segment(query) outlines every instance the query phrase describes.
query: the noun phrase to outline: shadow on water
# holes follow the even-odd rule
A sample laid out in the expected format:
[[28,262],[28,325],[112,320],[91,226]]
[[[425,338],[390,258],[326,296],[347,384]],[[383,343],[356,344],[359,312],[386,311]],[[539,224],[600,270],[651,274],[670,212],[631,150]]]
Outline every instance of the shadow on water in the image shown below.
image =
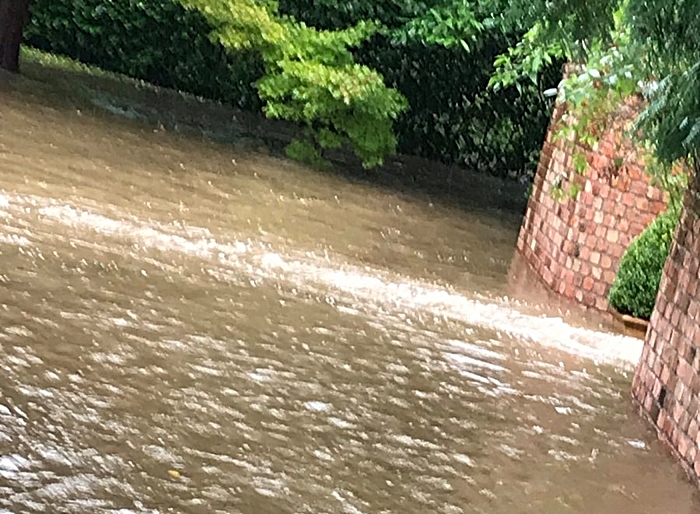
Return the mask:
[[[299,126],[283,121],[266,119],[260,114],[248,112],[180,92],[157,87],[143,82],[104,72],[67,69],[29,61],[23,65],[22,76],[0,76],[0,90],[10,82],[13,91],[29,96],[33,102],[96,114],[105,114],[148,125],[164,130],[232,146],[240,150],[248,150],[284,158],[284,147],[299,134]],[[468,211],[497,209],[517,221],[524,212],[527,201],[526,194],[527,186],[517,182],[477,173],[455,165],[451,166],[413,156],[399,155],[388,159],[383,167],[365,171],[351,151],[336,151],[328,156],[334,166],[326,173],[332,173],[349,181],[371,185]]]

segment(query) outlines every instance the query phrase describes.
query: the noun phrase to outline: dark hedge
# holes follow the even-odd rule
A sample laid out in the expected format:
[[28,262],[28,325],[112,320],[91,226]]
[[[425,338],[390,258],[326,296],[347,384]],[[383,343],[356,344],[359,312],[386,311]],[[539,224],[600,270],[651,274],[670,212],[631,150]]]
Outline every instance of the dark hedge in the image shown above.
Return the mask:
[[[530,87],[521,95],[514,90],[495,93],[487,88],[495,56],[507,49],[518,37],[494,30],[483,34],[468,54],[461,46],[449,47],[425,44],[419,39],[404,38],[400,43],[390,33],[376,36],[357,51],[357,59],[384,74],[387,84],[397,87],[409,100],[410,109],[396,124],[400,152],[464,166],[496,175],[526,178],[533,173],[549,119],[551,102],[542,97],[539,90],[555,86],[560,76],[559,66],[553,66],[541,77],[542,88]],[[35,0],[26,39],[33,46],[162,86],[174,88],[254,111],[260,110],[261,104],[254,85],[263,72],[260,59],[253,53],[230,53],[209,39],[210,26],[199,13],[186,10],[175,0],[152,2],[132,0]],[[331,29],[345,27],[363,19],[377,19],[391,29],[397,29],[426,7],[422,2],[385,0],[372,1],[358,0],[339,1],[283,0],[279,9],[311,25]]]

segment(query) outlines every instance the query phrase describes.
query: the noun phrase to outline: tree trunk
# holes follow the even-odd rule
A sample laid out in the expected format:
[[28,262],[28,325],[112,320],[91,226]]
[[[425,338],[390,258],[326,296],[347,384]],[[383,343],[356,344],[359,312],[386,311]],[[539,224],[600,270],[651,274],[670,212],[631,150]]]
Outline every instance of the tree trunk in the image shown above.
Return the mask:
[[0,0],[0,68],[14,72],[19,72],[19,52],[22,39],[23,30],[29,19],[29,9],[31,0]]

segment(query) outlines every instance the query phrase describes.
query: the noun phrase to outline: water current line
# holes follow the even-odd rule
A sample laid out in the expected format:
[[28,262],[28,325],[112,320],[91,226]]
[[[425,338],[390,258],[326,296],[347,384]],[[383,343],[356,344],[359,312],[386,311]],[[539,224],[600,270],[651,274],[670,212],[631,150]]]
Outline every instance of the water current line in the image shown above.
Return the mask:
[[[403,312],[421,311],[439,317],[446,317],[469,325],[488,329],[554,349],[562,350],[581,357],[630,369],[635,365],[640,356],[643,344],[636,338],[571,326],[560,318],[524,314],[505,301],[469,297],[444,287],[403,277],[384,270],[345,264],[340,259],[301,252],[278,252],[267,243],[251,241],[217,241],[206,228],[146,221],[133,216],[111,217],[61,201],[33,195],[20,196],[0,191],[0,217],[11,219],[34,214],[39,223],[69,227],[77,231],[91,231],[105,237],[127,240],[145,252],[151,251],[168,252],[216,262],[218,278],[240,280],[242,275],[261,280],[282,282],[299,291],[330,290],[364,308],[397,310]],[[0,232],[0,243],[27,246],[32,245],[28,237]]]

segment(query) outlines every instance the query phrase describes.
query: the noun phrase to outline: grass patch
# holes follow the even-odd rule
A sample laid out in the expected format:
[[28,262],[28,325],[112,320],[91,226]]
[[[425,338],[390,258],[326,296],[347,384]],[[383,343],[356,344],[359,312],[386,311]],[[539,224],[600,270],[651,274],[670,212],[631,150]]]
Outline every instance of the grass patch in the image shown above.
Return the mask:
[[23,64],[33,64],[75,73],[80,73],[95,77],[105,78],[136,82],[136,81],[125,76],[103,70],[97,67],[85,64],[67,57],[50,53],[31,47],[25,45],[21,49],[20,57]]

